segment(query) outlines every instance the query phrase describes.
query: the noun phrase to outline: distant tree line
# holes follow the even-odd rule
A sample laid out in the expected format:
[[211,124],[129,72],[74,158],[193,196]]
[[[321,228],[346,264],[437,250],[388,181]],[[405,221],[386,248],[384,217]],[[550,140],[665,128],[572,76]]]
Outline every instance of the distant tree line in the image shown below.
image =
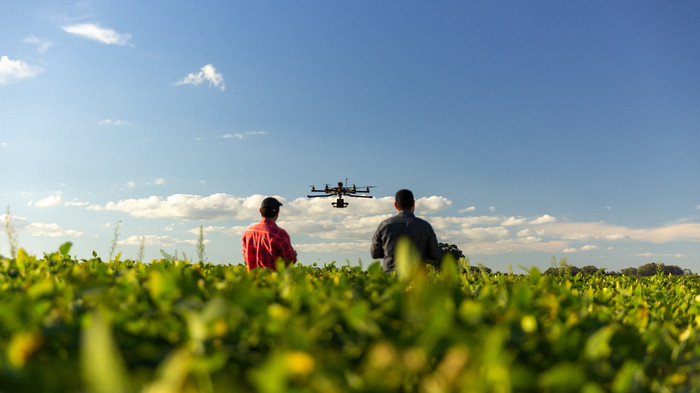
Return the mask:
[[[652,276],[661,273],[681,276],[684,275],[694,275],[690,269],[684,269],[674,265],[666,265],[662,263],[648,263],[637,268],[631,267],[619,270],[621,272],[608,272],[605,268],[601,268],[591,265],[587,265],[580,268],[569,264],[564,256],[557,264],[555,257],[552,257],[552,266],[543,273],[549,275],[576,275],[576,274],[589,275],[597,274],[608,275]],[[491,269],[483,266],[469,266],[469,259],[455,244],[442,243],[438,243],[444,257],[445,253],[450,253],[463,269],[469,269],[473,272],[477,272],[484,271],[491,274]]]
[[639,276],[652,276],[660,272],[666,275],[670,274],[673,275],[691,275],[694,273],[689,269],[683,269],[677,266],[673,265],[665,265],[661,263],[649,263],[636,268],[631,267],[629,268],[621,269],[621,274]]
[[621,272],[607,272],[605,268],[598,268],[592,265],[589,265],[579,268],[573,265],[568,265],[565,261],[557,267],[553,266],[545,271],[544,274],[555,275],[560,275],[567,274],[574,275],[579,274],[586,275],[595,274],[612,275],[647,276],[652,276],[661,273],[665,275],[669,274],[678,276],[687,275],[691,275],[694,273],[689,269],[684,269],[674,265],[667,265],[660,263],[648,263],[637,268],[631,267],[619,270]]

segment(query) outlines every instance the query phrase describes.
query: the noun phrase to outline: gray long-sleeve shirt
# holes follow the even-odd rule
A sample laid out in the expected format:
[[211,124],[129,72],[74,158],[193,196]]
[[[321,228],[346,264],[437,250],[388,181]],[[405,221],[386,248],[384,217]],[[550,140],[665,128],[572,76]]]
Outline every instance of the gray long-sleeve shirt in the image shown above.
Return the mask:
[[423,261],[438,264],[441,258],[441,252],[438,245],[437,237],[430,223],[420,218],[415,217],[414,213],[408,210],[402,210],[397,215],[383,221],[378,227],[373,237],[370,251],[372,258],[383,258],[383,269],[387,272],[391,272],[395,270],[394,251],[396,244],[401,237],[408,237],[416,247],[420,254]]

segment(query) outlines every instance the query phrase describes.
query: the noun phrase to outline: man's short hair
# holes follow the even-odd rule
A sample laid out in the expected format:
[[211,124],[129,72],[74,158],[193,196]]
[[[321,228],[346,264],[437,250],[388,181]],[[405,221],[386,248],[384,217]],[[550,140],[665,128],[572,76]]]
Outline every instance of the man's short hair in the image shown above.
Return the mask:
[[395,195],[395,203],[402,209],[409,209],[414,206],[415,202],[414,195],[410,190],[406,189],[402,189],[397,191]]
[[276,198],[270,197],[266,197],[262,202],[260,210],[263,217],[268,218],[272,218],[276,216],[279,212],[279,207],[283,205]]

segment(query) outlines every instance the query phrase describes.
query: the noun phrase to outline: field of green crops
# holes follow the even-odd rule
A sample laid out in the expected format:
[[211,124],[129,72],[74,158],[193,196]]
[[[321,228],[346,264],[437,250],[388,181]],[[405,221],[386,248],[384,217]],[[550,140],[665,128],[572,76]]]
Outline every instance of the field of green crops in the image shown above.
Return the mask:
[[378,262],[368,267],[300,266],[248,273],[244,265],[218,265],[162,260],[146,264],[129,261],[78,260],[68,254],[70,246],[65,244],[60,251],[35,258],[20,250],[15,259],[0,259],[0,392],[380,392],[388,391],[461,392],[700,392],[700,278],[696,276],[546,276],[534,268],[527,274],[458,273],[455,263],[447,263],[438,272],[413,269],[408,251],[401,278],[383,273]]

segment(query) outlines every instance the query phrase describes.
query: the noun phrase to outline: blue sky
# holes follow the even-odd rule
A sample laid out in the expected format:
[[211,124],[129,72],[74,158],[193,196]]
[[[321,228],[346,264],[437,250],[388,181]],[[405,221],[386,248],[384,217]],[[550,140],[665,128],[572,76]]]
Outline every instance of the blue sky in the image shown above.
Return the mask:
[[[194,260],[199,226],[204,227],[207,257],[214,263],[242,263],[240,235],[257,217],[261,197],[274,194],[284,202],[279,224],[289,232],[302,264],[340,262],[370,264],[369,241],[379,221],[393,214],[393,193],[407,187],[416,194],[418,215],[431,221],[440,241],[458,245],[473,261],[504,272],[509,265],[549,267],[552,256],[578,266],[593,265],[614,270],[656,261],[698,271],[700,264],[700,58],[700,2],[568,2],[372,1],[227,2],[40,1],[5,4],[0,18],[0,204],[9,210],[19,244],[33,254],[54,251],[64,241],[73,241],[72,255],[108,257],[116,223],[120,221],[118,250],[124,258],[136,258],[143,240],[146,259],[160,258],[160,250],[184,252]],[[328,199],[307,199],[310,186],[347,180],[352,184],[376,186],[373,200],[351,200],[346,210],[332,209]],[[8,255],[10,247],[3,232],[0,254]]]

